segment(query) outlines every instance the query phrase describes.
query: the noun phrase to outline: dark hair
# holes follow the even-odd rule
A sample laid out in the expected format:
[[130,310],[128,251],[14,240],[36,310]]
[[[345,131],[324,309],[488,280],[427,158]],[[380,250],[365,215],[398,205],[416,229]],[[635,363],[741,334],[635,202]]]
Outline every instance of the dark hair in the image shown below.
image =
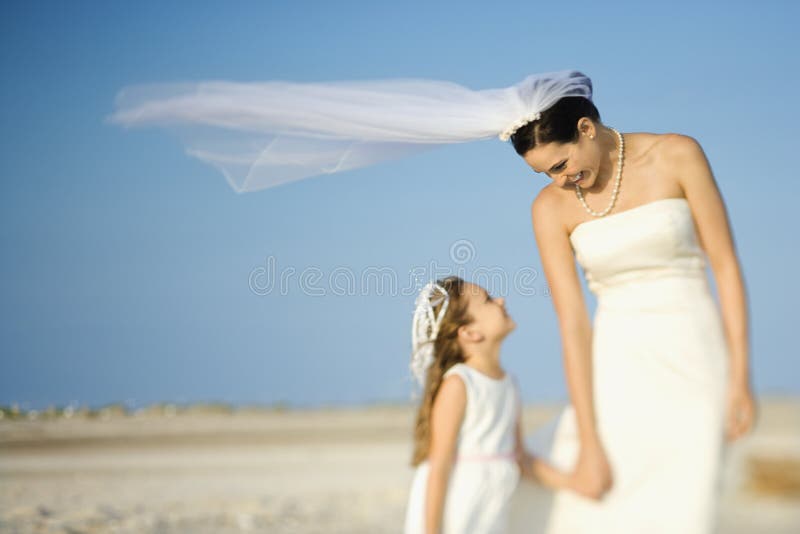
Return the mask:
[[581,96],[571,96],[561,98],[552,106],[542,112],[540,119],[527,123],[516,131],[510,138],[516,152],[521,156],[539,145],[554,142],[563,144],[576,142],[579,135],[577,124],[581,117],[588,117],[597,123],[601,123],[599,112],[591,100]]

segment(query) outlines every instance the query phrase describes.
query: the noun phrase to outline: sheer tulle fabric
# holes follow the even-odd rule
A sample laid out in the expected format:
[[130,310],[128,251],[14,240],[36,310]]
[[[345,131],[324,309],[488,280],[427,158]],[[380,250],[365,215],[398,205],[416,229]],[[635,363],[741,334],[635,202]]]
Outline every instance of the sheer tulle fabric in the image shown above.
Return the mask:
[[548,108],[563,96],[583,96],[591,99],[591,80],[578,71],[567,70],[531,75],[513,86],[497,89],[473,90],[451,82],[421,79],[397,79],[300,83],[282,81],[248,82],[210,81],[144,84],[123,88],[116,97],[116,111],[107,118],[110,122],[126,126],[156,125],[168,128],[181,138],[189,154],[219,169],[236,192],[254,191],[316,175],[336,173],[367,166],[446,144],[492,138],[508,132],[524,118]]

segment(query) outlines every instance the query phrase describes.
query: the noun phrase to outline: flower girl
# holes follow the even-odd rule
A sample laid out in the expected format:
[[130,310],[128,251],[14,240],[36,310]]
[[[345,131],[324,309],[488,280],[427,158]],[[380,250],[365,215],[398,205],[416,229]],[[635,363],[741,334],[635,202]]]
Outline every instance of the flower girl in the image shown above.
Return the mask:
[[522,443],[521,422],[521,400],[516,379],[502,369],[500,362],[500,343],[517,326],[505,310],[503,298],[493,298],[485,289],[454,276],[426,285],[417,298],[412,335],[413,352],[412,369],[424,387],[415,427],[412,465],[416,467],[406,512],[405,533],[503,533],[508,531],[510,502],[521,476],[529,476],[552,488],[565,487],[566,475],[527,453]]

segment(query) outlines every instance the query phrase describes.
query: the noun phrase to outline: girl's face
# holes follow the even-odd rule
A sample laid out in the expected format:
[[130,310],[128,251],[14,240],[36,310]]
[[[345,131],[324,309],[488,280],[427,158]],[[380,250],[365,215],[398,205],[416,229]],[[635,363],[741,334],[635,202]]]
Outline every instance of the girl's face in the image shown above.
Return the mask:
[[597,138],[597,129],[590,120],[583,118],[577,123],[580,132],[578,142],[562,144],[553,142],[538,146],[524,154],[524,159],[536,173],[544,173],[558,186],[564,188],[574,188],[577,182],[583,189],[591,188],[595,183],[598,173],[602,156]]
[[468,284],[465,295],[469,298],[468,305],[468,312],[474,320],[471,325],[486,338],[495,339],[502,339],[515,328],[516,324],[506,311],[505,306],[505,299],[501,297],[494,298],[483,288],[474,284]]

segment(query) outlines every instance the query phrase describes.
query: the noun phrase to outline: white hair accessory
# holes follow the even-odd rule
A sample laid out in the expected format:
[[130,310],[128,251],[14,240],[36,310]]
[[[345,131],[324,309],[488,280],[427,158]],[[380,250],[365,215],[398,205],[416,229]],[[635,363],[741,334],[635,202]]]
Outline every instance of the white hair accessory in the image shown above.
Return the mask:
[[529,122],[541,119],[541,112],[535,112],[523,117],[517,121],[511,126],[505,130],[499,135],[499,139],[503,141],[507,141],[517,130]]
[[[410,367],[420,386],[424,386],[427,371],[434,360],[434,353],[433,343],[437,337],[441,323],[449,305],[449,295],[445,288],[435,282],[429,282],[420,292],[415,302],[416,306],[412,323],[412,355]],[[443,302],[438,314],[434,314],[433,307]]]
[[144,84],[123,88],[116,97],[116,110],[107,120],[126,126],[156,124],[171,128],[183,138],[189,154],[218,168],[236,192],[254,191],[320,174],[330,174],[363,167],[447,144],[499,137],[504,142],[521,126],[537,118],[562,97],[573,96],[592,98],[592,81],[579,71],[565,70],[530,75],[515,85],[497,89],[473,90],[451,82],[425,79],[396,79],[299,83],[281,81],[249,82],[210,81]]

